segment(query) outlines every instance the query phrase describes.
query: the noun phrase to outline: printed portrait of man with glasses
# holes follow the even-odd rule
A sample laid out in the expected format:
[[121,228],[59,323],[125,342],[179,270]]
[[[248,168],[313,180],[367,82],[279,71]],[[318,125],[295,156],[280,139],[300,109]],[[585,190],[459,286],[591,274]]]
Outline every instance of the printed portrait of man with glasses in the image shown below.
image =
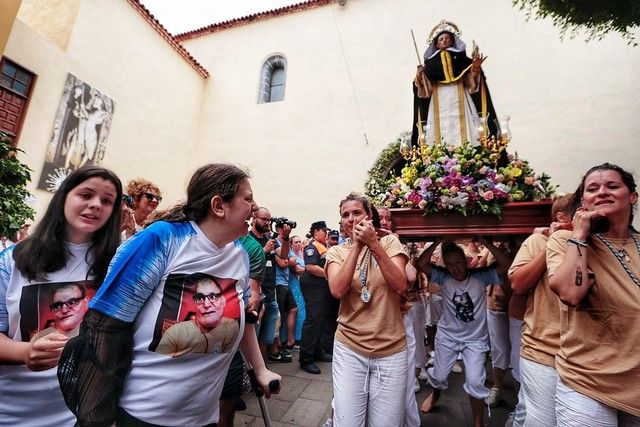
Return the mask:
[[184,293],[182,291],[181,306],[177,313],[187,313],[182,317],[178,314],[178,319],[185,319],[175,323],[164,331],[155,351],[176,358],[188,353],[201,353],[213,355],[229,352],[238,335],[240,325],[237,319],[225,316],[225,309],[228,304],[223,291],[230,288],[223,285],[224,280],[201,273],[195,273],[184,278]]
[[[89,300],[85,286],[80,283],[71,282],[52,284],[55,285],[51,298],[51,302],[47,305],[48,315],[42,317],[42,328],[31,338],[34,340],[53,332],[59,332],[71,337],[76,336],[83,318],[88,309],[88,304]],[[44,308],[40,309],[46,313]]]

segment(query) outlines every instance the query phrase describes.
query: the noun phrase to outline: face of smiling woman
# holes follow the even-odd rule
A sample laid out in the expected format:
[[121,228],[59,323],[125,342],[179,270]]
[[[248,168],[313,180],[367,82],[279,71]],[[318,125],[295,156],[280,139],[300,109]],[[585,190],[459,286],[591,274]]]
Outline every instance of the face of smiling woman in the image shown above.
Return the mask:
[[629,215],[633,205],[637,202],[638,194],[635,192],[631,192],[622,179],[620,173],[614,170],[595,170],[586,177],[582,197],[582,206],[589,210],[594,210],[606,216],[612,221],[628,221]]
[[362,220],[367,218],[367,214],[363,204],[357,200],[348,200],[341,205],[340,212],[342,225],[347,236],[351,238],[353,237],[353,227],[362,221]]

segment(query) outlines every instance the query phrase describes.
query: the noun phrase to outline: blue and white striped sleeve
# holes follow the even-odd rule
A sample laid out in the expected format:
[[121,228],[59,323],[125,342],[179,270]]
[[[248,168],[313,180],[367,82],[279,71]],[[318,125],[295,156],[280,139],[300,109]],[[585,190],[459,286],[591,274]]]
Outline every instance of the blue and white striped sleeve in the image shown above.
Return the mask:
[[15,265],[13,261],[13,246],[0,252],[0,332],[8,332],[8,313],[6,303],[6,299],[7,291],[11,274]]
[[193,230],[188,223],[180,224],[175,224],[159,221],[126,241],[118,250],[111,263],[106,277],[98,292],[90,303],[89,307],[113,318],[127,322],[133,322],[143,306],[161,281],[171,257],[172,249],[181,243],[192,234]]

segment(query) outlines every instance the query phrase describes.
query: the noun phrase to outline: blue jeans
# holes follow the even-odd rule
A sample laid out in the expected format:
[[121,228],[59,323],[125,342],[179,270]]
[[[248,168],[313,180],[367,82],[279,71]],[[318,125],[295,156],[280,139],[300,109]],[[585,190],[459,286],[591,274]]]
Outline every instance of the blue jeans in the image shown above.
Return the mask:
[[273,300],[269,301],[265,299],[264,304],[264,314],[260,323],[258,331],[258,341],[268,344],[273,344],[276,331],[276,325],[279,311],[277,301]]

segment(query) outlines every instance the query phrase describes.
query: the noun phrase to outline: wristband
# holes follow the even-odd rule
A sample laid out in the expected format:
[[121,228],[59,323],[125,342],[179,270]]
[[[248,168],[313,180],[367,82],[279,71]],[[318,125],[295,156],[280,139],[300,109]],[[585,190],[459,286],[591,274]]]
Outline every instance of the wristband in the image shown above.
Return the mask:
[[[567,243],[576,245],[578,252],[578,256],[582,257],[582,254],[580,250],[580,247],[586,247],[588,246],[586,241],[575,239],[572,238],[567,240]],[[582,282],[581,273],[580,271],[580,276],[579,278],[577,273],[576,278],[576,286],[580,286]],[[580,281],[580,284],[578,284],[578,281]]]
[[572,238],[567,240],[567,243],[573,244],[578,246],[587,247],[588,245],[586,241],[575,239]]

